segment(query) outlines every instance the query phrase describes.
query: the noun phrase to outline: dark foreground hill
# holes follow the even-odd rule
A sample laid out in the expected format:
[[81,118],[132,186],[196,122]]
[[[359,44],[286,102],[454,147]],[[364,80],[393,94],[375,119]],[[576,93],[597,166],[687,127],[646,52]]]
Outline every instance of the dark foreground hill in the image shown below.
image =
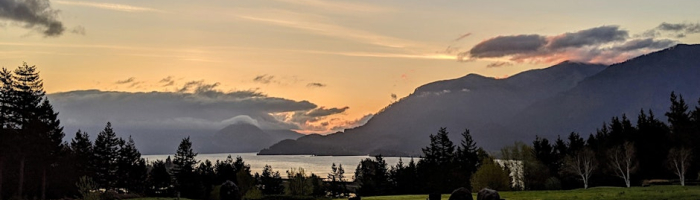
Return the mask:
[[420,155],[420,148],[429,144],[428,135],[435,133],[439,127],[448,127],[453,141],[459,141],[459,133],[469,128],[478,145],[492,151],[516,141],[531,141],[537,135],[551,138],[574,131],[587,135],[612,117],[624,114],[635,116],[643,108],[652,110],[660,117],[669,105],[668,98],[671,90],[681,94],[690,102],[697,100],[700,92],[700,45],[678,45],[671,48],[645,55],[611,66],[566,62],[543,69],[526,71],[505,79],[496,79],[473,74],[456,79],[433,82],[417,88],[414,93],[391,105],[376,115],[364,126],[325,136],[315,135],[302,137],[296,140],[285,140],[264,150],[259,154],[344,154]]

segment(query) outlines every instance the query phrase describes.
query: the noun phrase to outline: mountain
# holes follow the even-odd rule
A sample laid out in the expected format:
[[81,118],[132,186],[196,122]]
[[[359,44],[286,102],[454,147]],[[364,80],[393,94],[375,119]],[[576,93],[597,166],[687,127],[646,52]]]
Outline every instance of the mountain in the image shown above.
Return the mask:
[[247,152],[257,152],[264,148],[286,139],[297,139],[303,135],[292,131],[281,131],[279,130],[265,131],[254,125],[246,123],[235,123],[220,130],[210,138],[210,142],[212,145],[203,150],[204,152],[215,153]]
[[606,66],[571,62],[564,62],[548,68],[527,71],[505,79],[497,79],[474,74],[451,80],[438,81],[418,87],[412,94],[389,106],[377,114],[364,126],[325,136],[306,136],[293,141],[284,141],[260,152],[262,154],[328,154],[327,150],[333,147],[333,151],[348,154],[420,155],[420,148],[429,144],[428,135],[435,133],[441,127],[447,127],[453,141],[459,141],[459,133],[468,128],[481,146],[496,146],[503,143],[502,136],[511,134],[508,124],[500,123],[511,117],[534,102],[551,97],[557,93],[573,88],[580,81],[603,70]]
[[700,98],[700,51],[700,45],[687,45],[681,44],[670,48],[635,58],[622,63],[612,65],[602,72],[585,79],[572,89],[531,105],[516,116],[511,122],[515,125],[514,129],[521,130],[520,135],[531,135],[535,133],[546,136],[569,133],[573,131],[585,134],[591,133],[602,126],[603,122],[609,122],[611,117],[626,114],[633,123],[642,109],[652,111],[656,117],[665,121],[664,113],[668,110],[670,103],[669,96],[672,91],[683,96],[686,102],[692,105]]
[[537,136],[549,138],[567,134],[573,131],[587,135],[614,116],[625,114],[634,122],[641,109],[651,109],[658,118],[664,119],[663,114],[670,104],[668,99],[671,91],[682,94],[687,102],[695,102],[700,96],[700,45],[681,45],[631,59],[627,61],[609,66],[569,62],[565,62],[543,69],[526,71],[505,79],[498,79],[472,74],[456,79],[439,81],[420,86],[412,94],[389,106],[377,114],[364,126],[325,136],[307,136],[294,140],[283,141],[263,150],[260,154],[328,154],[335,152],[350,154],[420,155],[420,149],[429,143],[429,135],[435,133],[441,127],[448,127],[452,141],[459,144],[461,132],[468,128],[478,145],[488,150],[497,150],[516,141],[530,142]]

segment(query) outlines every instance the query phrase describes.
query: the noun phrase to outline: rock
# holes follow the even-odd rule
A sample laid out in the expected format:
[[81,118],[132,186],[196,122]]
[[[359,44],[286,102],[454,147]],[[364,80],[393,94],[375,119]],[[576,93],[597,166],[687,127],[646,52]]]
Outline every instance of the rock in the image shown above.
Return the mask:
[[477,195],[477,200],[501,200],[500,196],[496,190],[488,189],[489,188],[484,188],[480,190]]
[[229,180],[228,180],[222,184],[220,188],[220,200],[242,200],[242,196],[239,189],[236,184]]
[[441,200],[441,194],[439,193],[430,193],[428,199],[426,200]]
[[473,198],[470,190],[466,188],[462,187],[460,187],[452,192],[449,198],[449,200],[473,200]]

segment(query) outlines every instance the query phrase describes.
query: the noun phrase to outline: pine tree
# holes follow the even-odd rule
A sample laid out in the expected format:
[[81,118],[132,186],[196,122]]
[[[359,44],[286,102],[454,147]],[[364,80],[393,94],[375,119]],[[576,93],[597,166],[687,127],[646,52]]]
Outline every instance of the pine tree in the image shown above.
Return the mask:
[[100,132],[95,140],[93,152],[94,152],[95,164],[94,168],[98,185],[102,188],[111,189],[116,185],[115,181],[117,178],[117,160],[119,156],[119,147],[120,139],[118,138],[113,130],[110,122],[108,122],[103,131]]
[[480,163],[477,152],[478,148],[470,133],[470,129],[466,129],[462,134],[461,132],[462,139],[456,153],[456,178],[457,176],[456,184],[461,187],[471,188],[471,182],[470,180],[473,173],[475,173]]
[[174,166],[173,170],[173,174],[176,180],[176,189],[181,192],[182,196],[190,198],[200,198],[200,193],[202,189],[200,184],[197,183],[199,182],[198,178],[194,172],[194,168],[197,161],[195,158],[197,154],[193,152],[192,145],[189,137],[183,139],[178,147],[176,154],[174,156],[173,162]]
[[131,191],[135,190],[140,187],[145,174],[141,173],[140,166],[141,159],[141,155],[139,151],[138,151],[132,138],[130,135],[127,141],[120,139],[119,142],[119,147],[117,161],[116,160],[117,168],[117,173],[121,177],[116,181],[116,186],[120,188],[125,188]]
[[149,189],[155,193],[157,191],[161,192],[169,190],[171,186],[172,182],[171,174],[169,173],[167,168],[165,162],[161,160],[156,160],[153,164],[149,173],[148,179]]
[[685,147],[691,146],[689,136],[691,129],[690,113],[688,111],[688,106],[685,102],[682,96],[677,97],[673,91],[670,98],[671,102],[671,106],[669,110],[665,115],[668,119],[669,124],[676,143]]
[[93,156],[94,156],[92,143],[89,138],[89,135],[85,132],[78,130],[75,136],[72,140],[70,144],[71,150],[74,157],[74,167],[77,173],[77,177],[87,176],[92,178],[93,174]]

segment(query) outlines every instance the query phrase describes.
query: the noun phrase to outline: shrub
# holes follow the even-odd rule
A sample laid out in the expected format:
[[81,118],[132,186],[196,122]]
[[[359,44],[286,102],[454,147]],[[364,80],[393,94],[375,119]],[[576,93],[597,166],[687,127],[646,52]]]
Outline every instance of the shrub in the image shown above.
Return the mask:
[[496,164],[491,158],[485,159],[482,165],[476,172],[472,177],[471,182],[474,190],[476,191],[482,188],[488,188],[500,191],[505,191],[510,190],[511,182],[507,172],[503,168]]
[[98,192],[96,191],[97,185],[90,177],[84,176],[79,179],[79,180],[76,184],[76,186],[83,200],[99,200],[100,196]]
[[561,190],[562,188],[561,182],[558,178],[554,177],[550,177],[545,181],[545,185],[544,186],[546,190]]

